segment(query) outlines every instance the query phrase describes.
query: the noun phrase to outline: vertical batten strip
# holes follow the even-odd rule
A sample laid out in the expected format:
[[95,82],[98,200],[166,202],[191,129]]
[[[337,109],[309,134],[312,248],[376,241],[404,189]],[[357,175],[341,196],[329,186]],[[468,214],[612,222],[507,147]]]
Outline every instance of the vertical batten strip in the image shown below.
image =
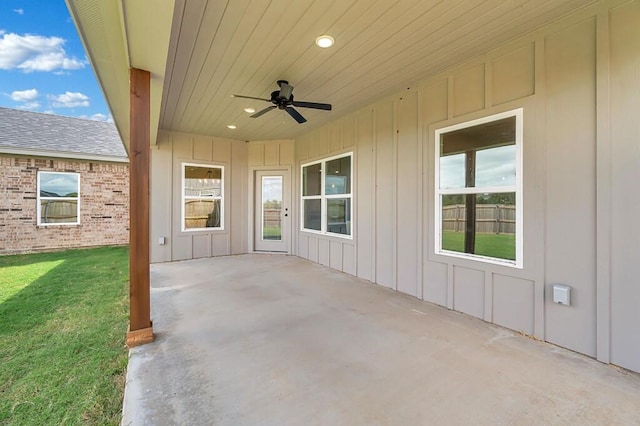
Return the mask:
[[596,27],[596,100],[596,219],[596,351],[596,357],[600,362],[610,363],[611,289],[611,151],[610,128],[610,97],[609,80],[610,74],[609,41],[609,13],[608,8],[604,7],[597,16]]

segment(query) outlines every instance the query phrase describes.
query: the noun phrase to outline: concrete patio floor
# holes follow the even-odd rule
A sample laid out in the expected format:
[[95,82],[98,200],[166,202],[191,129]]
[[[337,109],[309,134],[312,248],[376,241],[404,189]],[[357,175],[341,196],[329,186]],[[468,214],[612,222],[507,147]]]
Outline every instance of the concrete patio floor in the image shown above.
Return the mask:
[[122,424],[127,425],[415,425],[640,424],[640,376],[470,317],[416,299],[291,256],[255,254],[151,265],[152,313],[157,341],[131,350],[128,371]]

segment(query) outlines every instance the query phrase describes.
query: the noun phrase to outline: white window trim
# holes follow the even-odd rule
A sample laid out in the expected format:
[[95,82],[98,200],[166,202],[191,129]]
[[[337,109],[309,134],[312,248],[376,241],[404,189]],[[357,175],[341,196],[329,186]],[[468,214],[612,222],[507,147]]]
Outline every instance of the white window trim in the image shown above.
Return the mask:
[[[225,179],[224,166],[220,165],[184,162],[181,165],[181,185],[180,189],[181,193],[181,231],[184,232],[220,231],[224,229],[225,222],[224,207],[225,202],[224,197]],[[201,196],[185,196],[185,171],[187,166],[203,168],[216,168],[221,169],[221,196],[209,196],[205,197]],[[185,228],[185,201],[189,199],[202,200],[220,200],[220,227],[190,228]]]
[[[438,129],[435,132],[435,225],[434,233],[435,241],[435,254],[458,258],[478,261],[522,269],[523,265],[523,160],[522,152],[523,136],[523,108],[519,108]],[[516,181],[515,185],[500,187],[462,188],[452,189],[440,189],[440,146],[441,134],[503,119],[510,117],[516,117],[515,139],[516,161]],[[486,192],[515,192],[516,200],[516,260],[514,261],[473,254],[443,250],[441,244],[442,222],[441,195],[452,194],[473,194]]]
[[[50,226],[74,226],[80,224],[81,198],[80,189],[80,174],[75,172],[40,171],[38,171],[37,174],[37,226],[41,226],[45,227]],[[76,175],[78,183],[77,193],[77,197],[40,197],[40,178],[42,173],[64,175]],[[76,209],[77,215],[77,222],[69,222],[47,223],[41,221],[41,200],[73,201],[77,201],[77,205]]]
[[[353,240],[354,222],[353,184],[354,158],[353,151],[344,153],[301,164],[300,169],[300,195],[301,199],[300,208],[300,230],[304,232]],[[345,157],[350,157],[351,161],[350,174],[350,190],[349,194],[325,194],[325,170],[326,162]],[[336,233],[327,231],[327,199],[345,199],[347,198],[350,200],[350,211],[351,223],[349,235]],[[303,196],[303,172],[304,168],[316,164],[321,164],[321,191],[320,195]],[[321,231],[304,228],[304,200],[317,199],[321,200]]]

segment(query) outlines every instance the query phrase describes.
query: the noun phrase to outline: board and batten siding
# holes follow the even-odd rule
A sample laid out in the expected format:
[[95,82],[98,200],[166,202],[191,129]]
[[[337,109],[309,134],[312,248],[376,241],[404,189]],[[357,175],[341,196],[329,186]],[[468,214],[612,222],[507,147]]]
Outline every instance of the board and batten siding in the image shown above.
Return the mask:
[[[294,201],[300,206],[300,164],[346,152],[354,152],[353,240],[302,232],[297,216],[295,253],[302,257],[379,284],[633,370],[640,371],[640,308],[640,286],[638,279],[640,228],[635,220],[640,214],[640,200],[635,187],[640,178],[640,1],[600,2],[517,40],[301,136],[295,140]],[[518,108],[524,108],[523,177],[523,269],[434,254],[434,162],[436,129]],[[572,286],[571,306],[556,305],[552,300],[552,285],[557,283]]]
[[[174,132],[160,131],[157,144],[151,148],[151,165],[150,178],[151,182],[150,223],[151,262],[173,261],[243,253],[247,253],[248,229],[247,217],[248,205],[247,201],[248,185],[248,153],[247,142],[241,141]],[[182,163],[224,166],[224,230],[182,231],[181,220]],[[160,237],[165,237],[165,245],[158,244]]]
[[640,372],[640,275],[639,271],[640,261],[640,196],[638,189],[640,176],[640,1],[633,1],[612,9],[606,14],[602,13],[603,26],[610,31],[603,31],[603,35],[609,37],[609,64],[610,104],[602,112],[610,114],[611,120],[606,127],[610,134],[602,156],[610,155],[604,167],[605,177],[603,191],[611,190],[602,207],[603,215],[610,215],[610,228],[603,230],[610,232],[610,263],[605,265],[610,273],[610,312],[611,322],[608,329],[603,324],[604,332],[611,331],[610,362]]
[[[248,204],[247,226],[249,230],[248,240],[246,241],[248,252],[254,251],[254,243],[255,237],[254,233],[255,215],[258,210],[255,204],[255,192],[256,172],[265,170],[288,171],[291,181],[295,172],[294,165],[294,141],[289,139],[284,140],[252,141],[248,142],[248,187],[246,192]],[[292,236],[293,232],[293,221],[295,214],[293,207],[293,201],[290,200],[291,204],[282,206],[289,209],[289,214],[284,220],[283,227],[288,227],[286,235]],[[292,183],[285,181],[285,190],[288,182],[290,190]],[[292,245],[291,240],[289,242],[289,249]]]

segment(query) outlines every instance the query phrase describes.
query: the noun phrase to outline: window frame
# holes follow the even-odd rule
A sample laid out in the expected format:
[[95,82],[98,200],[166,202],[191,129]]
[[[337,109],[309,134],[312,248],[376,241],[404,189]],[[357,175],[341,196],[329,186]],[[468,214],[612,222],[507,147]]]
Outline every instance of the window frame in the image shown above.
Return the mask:
[[[523,268],[523,154],[523,132],[524,108],[518,108],[440,128],[435,130],[435,168],[434,191],[435,218],[434,223],[434,255],[439,255],[482,262],[521,269]],[[504,186],[440,189],[440,167],[441,135],[451,132],[500,120],[511,117],[515,117],[515,155],[516,177],[514,185]],[[475,194],[502,193],[515,192],[516,243],[515,252],[515,260],[503,259],[480,255],[446,250],[442,248],[442,196],[453,194]]]
[[[223,231],[225,228],[225,219],[224,208],[225,202],[224,198],[225,192],[225,179],[224,166],[217,164],[205,164],[201,163],[181,162],[181,184],[180,188],[181,194],[181,231],[184,232]],[[220,196],[186,196],[185,191],[186,167],[211,168],[220,169],[221,180],[220,185]],[[186,228],[185,205],[186,200],[205,200],[207,201],[220,199],[220,227]]]
[[[41,171],[37,170],[37,184],[36,193],[37,195],[36,200],[37,204],[36,208],[37,214],[37,226],[75,226],[80,225],[81,221],[80,212],[81,212],[80,173],[76,172]],[[77,176],[77,197],[41,197],[41,178],[42,174],[73,175]],[[42,209],[41,200],[75,201],[76,201],[76,212],[77,222],[50,222],[52,223],[43,222],[41,217]]]
[[[354,163],[354,153],[353,151],[343,153],[301,164],[300,169],[300,231],[321,235],[353,240],[354,222],[353,185]],[[326,194],[326,176],[324,171],[326,170],[326,163],[338,159],[345,158],[350,157],[349,193],[341,194]],[[327,201],[332,199],[348,199],[350,204],[350,223],[349,234],[343,234],[327,231]],[[304,181],[304,167],[320,164],[321,180],[321,190],[319,195],[303,195],[304,189],[303,185]],[[318,199],[321,201],[321,230],[309,229],[304,227],[304,212],[305,200]]]

